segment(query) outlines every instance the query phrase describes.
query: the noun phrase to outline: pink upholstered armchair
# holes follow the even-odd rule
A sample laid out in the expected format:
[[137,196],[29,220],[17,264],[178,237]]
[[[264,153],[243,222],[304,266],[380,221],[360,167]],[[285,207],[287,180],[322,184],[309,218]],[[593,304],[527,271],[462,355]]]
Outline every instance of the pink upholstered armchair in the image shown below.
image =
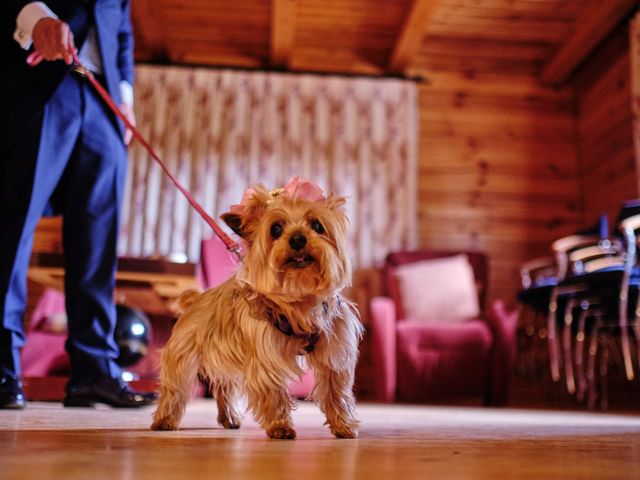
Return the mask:
[[[371,326],[376,396],[379,401],[427,402],[444,401],[480,395],[485,405],[497,405],[506,403],[510,377],[515,360],[517,312],[507,308],[502,301],[496,301],[486,307],[487,259],[485,254],[477,252],[408,251],[388,254],[383,273],[387,297],[375,297],[371,302]],[[428,289],[440,291],[441,284],[450,284],[453,297],[445,311],[437,312],[428,319],[411,317],[416,315],[416,304],[425,303],[421,297],[429,297]],[[418,278],[405,275],[406,265],[425,267],[427,273],[433,264],[438,266],[441,277],[425,275],[424,281],[415,281],[407,288],[407,279]],[[466,264],[467,272],[468,296],[462,286]],[[441,273],[447,271],[447,263],[456,264],[450,275]],[[470,299],[471,307],[463,306]],[[478,298],[463,298],[475,294]]]

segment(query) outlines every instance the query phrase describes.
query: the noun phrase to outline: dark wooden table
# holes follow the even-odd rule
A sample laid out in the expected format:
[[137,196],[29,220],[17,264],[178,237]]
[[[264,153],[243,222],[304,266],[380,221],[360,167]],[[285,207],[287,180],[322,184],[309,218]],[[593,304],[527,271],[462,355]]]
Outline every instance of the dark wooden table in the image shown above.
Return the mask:
[[[143,258],[121,257],[118,262],[118,269],[116,275],[116,287],[114,299],[117,303],[140,309],[150,315],[176,315],[175,301],[182,292],[190,288],[199,288],[195,263],[179,263],[163,258]],[[57,253],[34,253],[31,258],[28,276],[30,280],[44,286],[64,291],[64,255]]]

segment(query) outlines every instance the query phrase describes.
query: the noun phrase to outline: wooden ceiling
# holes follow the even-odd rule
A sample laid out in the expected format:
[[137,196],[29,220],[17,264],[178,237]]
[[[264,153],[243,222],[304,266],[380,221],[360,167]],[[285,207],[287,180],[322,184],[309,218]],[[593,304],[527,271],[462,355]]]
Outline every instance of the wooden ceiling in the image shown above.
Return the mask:
[[637,7],[636,0],[235,0],[133,0],[132,14],[136,38],[136,60],[150,62],[375,75],[402,74],[412,76],[428,76],[430,71],[454,71],[468,74],[489,73],[538,76],[548,84],[562,83],[572,71],[613,28]]

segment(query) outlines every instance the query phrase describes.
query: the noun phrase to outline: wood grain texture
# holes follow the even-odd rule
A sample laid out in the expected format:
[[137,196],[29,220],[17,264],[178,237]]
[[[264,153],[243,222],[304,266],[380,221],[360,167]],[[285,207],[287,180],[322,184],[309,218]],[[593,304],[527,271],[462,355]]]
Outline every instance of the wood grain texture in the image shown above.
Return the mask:
[[389,63],[388,70],[392,72],[403,72],[413,61],[418,52],[424,36],[429,26],[432,15],[436,9],[438,0],[413,0],[404,20],[403,25],[392,51]]
[[[420,126],[419,207],[421,245],[436,248],[485,249],[492,259],[490,296],[514,300],[519,263],[534,256],[547,255],[550,242],[593,221],[602,208],[614,217],[622,200],[638,196],[637,169],[633,162],[629,84],[628,40],[626,28],[611,36],[575,74],[572,82],[556,89],[546,88],[539,82],[543,66],[570,36],[575,22],[595,4],[616,3],[591,0],[438,0],[424,38],[406,73],[427,78],[419,87]],[[413,0],[296,0],[295,29],[289,55],[289,70],[384,75]],[[220,0],[157,0],[153,14],[163,29],[172,62],[258,68],[270,66],[271,0],[253,0],[231,3]],[[36,238],[37,249],[60,249],[60,242],[48,226]],[[152,60],[154,41],[146,41],[143,27],[135,50],[138,60]],[[161,135],[154,125],[162,123],[162,118],[144,118],[144,106],[140,126]],[[149,21],[134,11],[134,24]]]
[[618,23],[639,6],[637,0],[598,0],[590,3],[580,15],[573,27],[571,35],[566,39],[544,67],[542,73],[542,80],[545,84],[554,85],[563,83],[574,70],[615,28]]
[[576,91],[578,110],[578,126],[579,140],[578,147],[581,169],[581,193],[586,223],[593,223],[600,213],[607,213],[612,227],[623,201],[639,197],[638,174],[633,146],[629,56],[628,29],[625,27],[620,29],[600,47],[592,59],[588,62],[576,73],[574,81]]
[[[429,65],[498,72],[509,71],[538,75],[541,67],[570,35],[572,25],[593,0],[418,0],[295,0],[251,0],[230,3],[222,0],[157,0],[151,10],[147,1],[133,8],[133,20],[136,27],[136,59],[143,61],[157,60],[159,50],[172,62],[238,66],[256,68],[273,66],[273,58],[278,66],[294,70],[371,74],[379,75],[394,71],[428,75]],[[289,15],[291,22],[275,21],[273,5],[288,6],[275,11]],[[449,56],[452,48],[467,50],[463,61]],[[287,28],[277,28],[273,37],[274,25]]]
[[288,67],[292,53],[295,27],[296,5],[296,0],[271,0],[271,37],[270,54],[272,64],[279,67]]
[[449,70],[430,72],[431,83],[420,87],[420,96],[419,231],[421,245],[431,248],[476,249],[486,251],[490,259],[490,297],[513,301],[519,288],[518,273],[520,264],[534,257],[548,254],[551,241],[578,228],[582,221],[578,180],[579,166],[575,145],[575,126],[571,89],[550,90],[525,76],[485,73],[468,76]]
[[149,428],[152,407],[135,410],[65,408],[55,403],[32,403],[22,412],[0,411],[0,458],[3,480],[46,478],[84,479],[130,478],[138,480],[174,478],[276,479],[383,479],[466,478],[498,480],[516,478],[577,480],[587,478],[630,480],[640,477],[640,421],[637,416],[499,409],[377,405],[360,404],[357,409],[362,422],[359,440],[335,440],[322,424],[324,419],[316,407],[303,401],[293,414],[299,437],[292,441],[269,440],[258,426],[248,417],[239,430],[224,430],[216,425],[215,401],[199,400],[188,405],[182,430],[175,432],[152,432]]

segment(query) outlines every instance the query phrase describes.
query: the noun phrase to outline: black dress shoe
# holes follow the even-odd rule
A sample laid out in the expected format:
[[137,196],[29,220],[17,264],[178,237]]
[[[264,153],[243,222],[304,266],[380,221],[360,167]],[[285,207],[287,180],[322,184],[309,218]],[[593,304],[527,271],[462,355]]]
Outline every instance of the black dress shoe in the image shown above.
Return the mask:
[[24,392],[22,388],[22,384],[18,377],[10,376],[0,377],[0,409],[23,409],[26,404]]
[[98,403],[103,403],[118,408],[133,408],[145,406],[154,402],[157,398],[157,393],[142,393],[131,390],[128,384],[120,378],[114,379],[103,379],[91,382],[85,381],[70,380],[66,388],[66,395],[63,402],[65,407],[91,407]]

